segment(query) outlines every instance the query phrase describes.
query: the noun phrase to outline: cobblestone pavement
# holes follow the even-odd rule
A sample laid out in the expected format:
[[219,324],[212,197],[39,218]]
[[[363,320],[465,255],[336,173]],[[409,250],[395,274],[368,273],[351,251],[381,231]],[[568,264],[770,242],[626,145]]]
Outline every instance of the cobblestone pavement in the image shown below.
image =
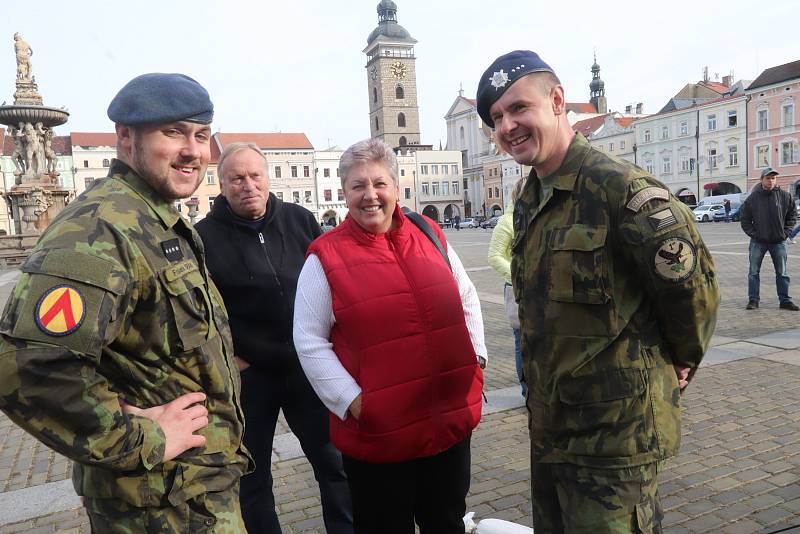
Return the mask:
[[[665,511],[666,533],[765,533],[787,528],[784,532],[800,533],[800,329],[797,325],[800,314],[779,310],[770,260],[763,267],[761,309],[746,312],[747,241],[737,224],[711,223],[701,225],[701,231],[715,259],[724,295],[714,345],[684,398],[684,436],[679,455],[667,462],[660,476],[660,491]],[[0,414],[0,533],[89,533],[88,522],[69,486],[70,464],[28,436]],[[530,526],[529,457],[525,410],[519,404],[485,415],[472,440],[472,484],[467,503],[476,520],[490,517],[510,520]],[[490,395],[506,392],[513,398],[517,387],[513,359],[513,341],[502,307],[502,280],[485,264],[489,232],[481,230],[447,231],[447,236],[460,255],[481,296],[490,361],[486,374],[486,388]],[[277,448],[273,466],[276,500],[285,534],[324,532],[318,492],[309,463],[290,447],[283,451]],[[7,298],[13,274],[0,272],[0,302]],[[800,247],[790,247],[789,274],[799,271]],[[287,426],[282,422],[275,442],[292,440]],[[27,497],[28,516],[20,520],[19,497]],[[49,497],[61,494],[62,504]]]

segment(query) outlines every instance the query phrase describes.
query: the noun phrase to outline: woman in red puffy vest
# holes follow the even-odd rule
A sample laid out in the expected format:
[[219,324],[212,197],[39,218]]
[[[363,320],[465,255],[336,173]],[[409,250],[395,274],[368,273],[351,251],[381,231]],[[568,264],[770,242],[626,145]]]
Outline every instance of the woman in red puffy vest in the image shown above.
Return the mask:
[[481,311],[477,294],[460,261],[436,223],[426,218],[417,223],[429,226],[430,237],[400,210],[397,160],[390,146],[371,138],[351,146],[340,158],[340,174],[349,214],[343,223],[312,242],[299,279],[295,306],[294,339],[301,364],[314,389],[331,412],[330,426],[332,442],[341,450],[353,500],[355,531],[360,534],[413,533],[415,521],[423,534],[464,533],[463,517],[470,478],[470,434],[480,420],[483,377],[480,365],[486,359]]

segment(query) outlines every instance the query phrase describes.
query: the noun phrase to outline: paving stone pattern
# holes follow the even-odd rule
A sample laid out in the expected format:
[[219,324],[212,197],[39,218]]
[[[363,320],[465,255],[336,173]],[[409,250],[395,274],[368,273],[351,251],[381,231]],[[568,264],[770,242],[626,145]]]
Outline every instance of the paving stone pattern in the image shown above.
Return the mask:
[[[778,310],[771,262],[766,258],[762,274],[762,308],[746,312],[747,241],[736,224],[701,224],[701,231],[715,258],[724,296],[715,341],[716,354],[699,372],[684,397],[684,435],[679,455],[665,464],[660,475],[660,491],[665,511],[666,533],[765,533],[797,525],[787,532],[800,533],[800,349],[799,314]],[[477,519],[493,517],[531,526],[527,416],[523,407],[485,415],[472,440],[472,486],[466,503]],[[481,230],[447,231],[481,296],[490,361],[486,374],[487,392],[517,385],[513,359],[513,340],[502,305],[502,280],[485,265],[489,233]],[[68,478],[71,470],[66,460],[37,443],[0,413],[0,498],[4,493]],[[285,534],[324,532],[319,496],[310,465],[303,457],[273,462],[276,502]],[[88,522],[81,508],[54,513],[12,524],[4,524],[0,509],[0,533],[89,533]],[[798,268],[800,245],[790,249],[790,274]],[[9,286],[1,286],[0,297],[8,296]],[[283,420],[277,434],[289,432]],[[757,337],[785,331],[785,336]]]

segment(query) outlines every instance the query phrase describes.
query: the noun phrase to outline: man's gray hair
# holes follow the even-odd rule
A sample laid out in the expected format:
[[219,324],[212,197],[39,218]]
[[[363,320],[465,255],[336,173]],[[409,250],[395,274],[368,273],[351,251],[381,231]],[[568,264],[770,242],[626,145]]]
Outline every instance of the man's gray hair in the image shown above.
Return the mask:
[[398,184],[398,165],[396,156],[393,150],[389,145],[382,141],[374,138],[370,138],[358,142],[350,146],[341,156],[339,166],[339,171],[341,182],[343,189],[348,174],[352,167],[358,164],[370,162],[378,163],[384,165],[388,171],[395,184]]
[[243,150],[249,149],[259,154],[264,161],[265,167],[268,173],[268,167],[266,158],[258,145],[252,142],[235,142],[225,147],[225,148],[221,154],[218,165],[218,174],[220,181],[224,179],[224,173],[223,166],[226,159],[237,152]]

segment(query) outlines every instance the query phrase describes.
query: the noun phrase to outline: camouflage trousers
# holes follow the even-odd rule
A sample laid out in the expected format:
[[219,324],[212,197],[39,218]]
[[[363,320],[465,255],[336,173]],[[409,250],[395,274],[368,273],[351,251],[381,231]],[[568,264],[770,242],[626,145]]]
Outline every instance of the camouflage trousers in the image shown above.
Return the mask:
[[657,493],[657,479],[658,463],[622,469],[603,469],[583,467],[571,464],[548,464],[532,462],[532,500],[533,524],[536,534],[626,534],[630,533],[661,534],[663,513]]
[[84,498],[84,505],[88,514],[93,534],[196,534],[246,534],[246,529],[241,516],[237,486],[236,490],[203,494],[176,507],[149,508],[138,508],[118,499],[100,499]]

